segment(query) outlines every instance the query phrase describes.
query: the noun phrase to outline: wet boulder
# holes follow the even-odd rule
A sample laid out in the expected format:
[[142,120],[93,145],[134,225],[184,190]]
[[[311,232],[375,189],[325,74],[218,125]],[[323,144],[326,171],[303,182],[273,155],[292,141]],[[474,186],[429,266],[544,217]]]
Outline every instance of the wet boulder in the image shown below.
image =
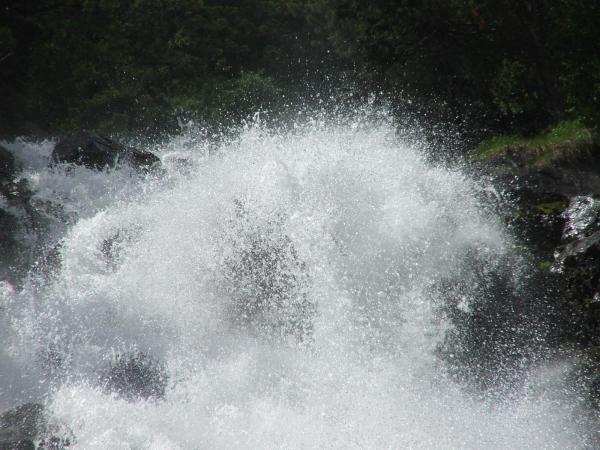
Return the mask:
[[0,416],[0,450],[11,450],[15,449],[22,450],[35,448],[35,442],[40,431],[44,425],[43,412],[43,406],[35,403],[27,403],[11,410]]
[[592,234],[597,231],[600,231],[600,201],[592,196],[583,195],[571,198],[568,206],[561,215],[566,221],[562,235],[563,240],[579,239]]
[[[555,260],[551,270],[558,273],[564,273],[572,275],[584,272],[593,278],[597,278],[600,274],[600,201],[590,196],[578,196],[571,199],[569,206],[562,214],[566,222],[562,234],[561,245],[557,246],[554,256]],[[579,279],[579,284],[589,284],[585,280]]]
[[73,441],[73,436],[72,432],[64,427],[48,421],[45,412],[43,405],[35,403],[26,403],[8,411],[0,416],[0,450],[27,450],[31,449],[64,450],[70,448]]
[[97,170],[102,170],[107,167],[114,167],[120,164],[125,163],[136,169],[146,172],[159,166],[160,162],[159,158],[151,153],[127,146],[103,136],[87,132],[82,132],[72,136],[60,139],[53,151],[51,157],[53,162],[71,163]]
[[557,254],[556,262],[556,266],[573,268],[584,265],[589,265],[593,263],[596,266],[600,266],[600,232],[596,232],[590,236],[587,236],[569,243]]

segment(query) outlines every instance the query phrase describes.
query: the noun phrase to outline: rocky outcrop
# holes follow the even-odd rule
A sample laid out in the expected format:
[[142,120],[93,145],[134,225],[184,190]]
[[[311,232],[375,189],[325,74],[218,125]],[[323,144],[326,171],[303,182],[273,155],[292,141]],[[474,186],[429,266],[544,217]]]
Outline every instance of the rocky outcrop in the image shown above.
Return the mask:
[[160,164],[159,158],[149,152],[126,146],[106,137],[87,132],[81,132],[69,137],[61,138],[54,148],[51,157],[54,162],[61,162],[82,165],[91,169],[102,170],[107,167],[114,167],[125,162],[136,169],[146,172],[155,168]]
[[563,297],[574,311],[576,315],[574,319],[577,343],[586,347],[600,346],[600,202],[591,196],[577,196],[572,198],[567,209],[561,214],[565,221],[564,227],[560,242],[555,249],[554,260],[550,268],[551,272],[562,280],[563,292]]
[[[21,169],[12,152],[0,145],[0,281],[6,281],[18,287],[31,267],[35,267],[44,273],[49,271],[50,260],[55,253],[57,242],[47,242],[47,231],[51,228],[66,227],[73,218],[65,214],[61,206],[51,201],[41,201],[35,197],[26,179],[21,176]],[[125,164],[143,173],[160,171],[160,159],[152,153],[129,147],[108,138],[87,132],[81,132],[73,136],[61,138],[55,146],[51,155],[51,163],[67,163],[86,166],[94,171]]]
[[521,192],[537,194],[541,193],[559,195],[570,197],[591,192],[600,192],[600,140],[591,130],[583,129],[576,137],[556,143],[538,144],[526,142],[507,145],[487,154],[472,155],[477,169],[492,176],[503,184]]
[[8,281],[11,285],[19,286],[28,269],[45,253],[45,245],[44,241],[45,231],[49,220],[55,220],[61,223],[64,218],[60,216],[61,207],[49,201],[41,202],[35,198],[27,180],[21,176],[21,168],[10,151],[0,146],[0,281]]
[[480,154],[474,164],[477,172],[491,178],[500,191],[510,196],[514,206],[507,218],[519,238],[534,254],[541,271],[545,273],[547,285],[552,286],[550,294],[563,320],[559,340],[582,348],[592,348],[600,345],[600,200],[600,145],[600,141],[591,131],[586,130],[576,139],[548,145],[509,145],[482,159]]
[[[65,425],[48,416],[43,405],[36,403],[26,403],[0,414],[0,450],[32,450],[36,449],[53,450],[65,450],[71,447],[75,442],[75,438],[71,430]],[[167,374],[163,366],[157,360],[146,354],[138,353],[119,355],[98,380],[102,389],[130,401],[136,401],[140,399],[151,400],[159,400],[164,397],[168,380]]]
[[[526,247],[532,259],[527,284],[534,289],[515,301],[509,296],[493,296],[493,304],[506,304],[522,315],[521,307],[533,308],[534,318],[539,316],[541,335],[531,337],[530,342],[540,342],[539,336],[544,336],[543,350],[536,355],[577,354],[577,362],[569,375],[581,396],[595,414],[600,410],[600,138],[590,130],[581,129],[569,139],[558,142],[539,144],[543,139],[525,140],[521,143],[479,150],[471,155],[475,174],[486,178],[500,195],[499,210],[516,237],[519,246]],[[477,337],[476,350],[481,347],[481,337],[495,328],[484,321],[484,326],[478,328],[469,322],[467,336]],[[494,320],[494,315],[487,311],[482,317]],[[492,364],[494,374],[498,373],[498,364]],[[499,310],[495,305],[491,312]],[[502,329],[518,329],[511,326]]]

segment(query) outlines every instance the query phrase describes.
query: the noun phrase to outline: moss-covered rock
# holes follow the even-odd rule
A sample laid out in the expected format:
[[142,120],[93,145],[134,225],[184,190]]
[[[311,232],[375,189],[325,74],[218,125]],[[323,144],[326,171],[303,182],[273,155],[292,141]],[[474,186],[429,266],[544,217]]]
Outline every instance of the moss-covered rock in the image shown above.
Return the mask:
[[567,198],[577,195],[600,192],[600,142],[593,130],[583,127],[577,120],[563,123],[536,137],[524,138],[513,136],[501,136],[483,142],[470,153],[470,160],[477,169],[506,184],[511,183],[511,187],[522,193],[532,192],[537,195],[542,194],[559,194]]
[[575,162],[582,158],[586,159],[596,146],[597,141],[592,130],[584,126],[577,120],[563,121],[544,133],[533,137],[523,137],[515,135],[507,135],[497,136],[483,141],[471,152],[470,156],[473,160],[482,161],[487,161],[510,156],[517,157],[530,167],[545,165],[552,162]]

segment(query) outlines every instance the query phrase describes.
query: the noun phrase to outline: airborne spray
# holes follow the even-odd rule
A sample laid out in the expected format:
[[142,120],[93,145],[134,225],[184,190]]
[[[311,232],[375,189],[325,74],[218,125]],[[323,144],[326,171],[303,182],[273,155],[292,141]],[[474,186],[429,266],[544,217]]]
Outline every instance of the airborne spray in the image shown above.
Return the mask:
[[[559,365],[525,364],[532,360],[524,347],[543,328],[522,323],[513,331],[520,354],[506,367],[490,363],[506,354],[470,354],[472,343],[465,327],[481,302],[517,296],[524,262],[512,257],[514,245],[498,219],[480,200],[481,188],[459,171],[430,164],[418,148],[399,141],[392,125],[364,121],[342,125],[315,121],[280,134],[253,123],[237,137],[213,147],[192,135],[178,136],[159,151],[164,171],[158,175],[139,175],[124,167],[101,172],[63,164],[47,167],[51,144],[14,144],[38,202],[51,201],[70,219],[64,227],[50,227],[47,240],[54,243],[55,267],[31,271],[20,290],[5,283],[0,287],[1,355],[0,405],[5,409],[25,400],[43,400],[48,423],[81,449],[132,448],[581,448],[587,445]],[[492,282],[502,286],[501,295],[490,300],[488,293]]]

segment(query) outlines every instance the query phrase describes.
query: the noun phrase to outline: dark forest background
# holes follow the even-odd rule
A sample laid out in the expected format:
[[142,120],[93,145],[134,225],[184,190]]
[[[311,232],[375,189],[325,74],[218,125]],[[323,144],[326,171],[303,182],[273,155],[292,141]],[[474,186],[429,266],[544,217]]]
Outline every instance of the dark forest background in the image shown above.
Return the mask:
[[59,133],[82,127],[112,133],[132,132],[167,133],[176,129],[178,116],[206,123],[230,124],[261,109],[275,119],[301,107],[325,108],[364,101],[369,95],[386,102],[395,114],[408,116],[425,125],[445,124],[473,139],[509,132],[533,134],[566,119],[575,119],[593,128],[600,120],[600,3],[596,0],[101,0],[0,0],[0,135]]

